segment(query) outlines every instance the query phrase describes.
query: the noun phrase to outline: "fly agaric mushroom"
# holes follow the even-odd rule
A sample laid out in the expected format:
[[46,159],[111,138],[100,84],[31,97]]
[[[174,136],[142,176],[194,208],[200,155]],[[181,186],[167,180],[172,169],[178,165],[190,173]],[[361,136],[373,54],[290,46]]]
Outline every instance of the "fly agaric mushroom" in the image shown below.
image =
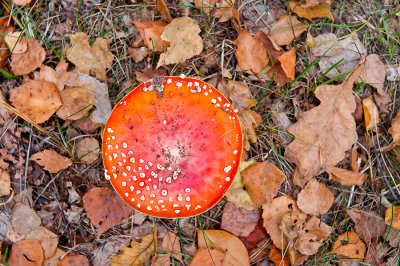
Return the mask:
[[228,100],[214,88],[205,82],[193,78],[156,76],[151,80],[143,83],[126,96],[116,105],[107,122],[103,135],[103,157],[105,169],[105,176],[125,202],[137,210],[146,214],[162,218],[174,218],[194,216],[207,211],[221,199],[232,183],[240,163],[242,147],[242,134],[237,115]]

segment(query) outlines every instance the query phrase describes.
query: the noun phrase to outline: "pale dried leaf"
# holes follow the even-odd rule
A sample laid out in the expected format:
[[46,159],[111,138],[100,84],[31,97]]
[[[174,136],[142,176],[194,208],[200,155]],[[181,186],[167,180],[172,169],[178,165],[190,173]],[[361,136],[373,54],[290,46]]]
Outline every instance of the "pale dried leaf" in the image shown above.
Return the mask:
[[334,197],[332,192],[323,184],[318,182],[317,180],[313,178],[307,183],[305,187],[301,190],[299,194],[298,193],[297,205],[303,212],[311,215],[315,215],[319,216],[325,213],[329,210],[332,205],[334,201]]
[[10,265],[39,266],[41,266],[44,260],[44,253],[39,241],[35,239],[25,239],[27,240],[22,240],[14,244],[11,249],[10,255],[7,262]]
[[108,41],[99,37],[92,46],[90,46],[87,34],[82,32],[79,32],[74,34],[70,37],[71,41],[70,49],[67,49],[66,54],[67,59],[75,65],[81,73],[93,75],[101,81],[106,81],[106,69],[111,67],[112,63],[114,59],[114,55],[107,49]]
[[234,17],[235,4],[235,0],[220,0],[216,2],[216,7],[217,7],[214,13],[214,17],[219,18],[219,22],[226,22],[230,20],[230,19]]
[[356,185],[361,186],[366,179],[367,179],[368,175],[363,173],[355,172],[340,168],[336,167],[329,167],[326,169],[329,174],[329,179],[333,180],[340,183],[341,184],[347,186],[351,186]]
[[62,104],[59,93],[56,86],[52,83],[42,80],[32,80],[28,79],[20,86],[11,90],[10,91],[10,100],[15,107],[24,114],[37,123],[42,123],[48,120],[56,111]]
[[289,6],[295,13],[301,17],[303,17],[308,19],[312,19],[318,17],[328,17],[332,20],[334,20],[333,16],[330,10],[330,3],[321,3],[318,5],[312,5],[314,6],[306,5],[301,5],[302,1],[294,0],[290,0],[289,2]]
[[214,247],[219,250],[225,255],[222,261],[221,265],[239,265],[244,266],[249,265],[249,258],[248,253],[243,243],[235,236],[225,231],[221,230],[203,230],[197,229],[198,239],[198,244],[199,248],[207,249],[207,247]]
[[58,236],[46,228],[42,226],[39,226],[27,236],[27,239],[35,239],[39,240],[44,252],[44,259],[48,259],[52,257],[55,253],[57,248],[58,242]]
[[237,236],[248,236],[255,228],[257,224],[260,217],[260,213],[259,213],[258,209],[251,210],[247,210],[243,208],[237,207],[231,202],[227,202],[224,207],[223,211],[221,224],[221,228]]
[[389,208],[388,208],[385,213],[385,223],[398,230],[400,230],[400,206],[393,206]]
[[121,254],[114,256],[111,260],[111,266],[139,266],[145,263],[149,259],[151,255],[154,251],[154,234],[148,234],[142,238],[141,242],[132,241],[129,247],[124,247],[120,249]]
[[338,237],[333,246],[332,251],[333,253],[343,255],[349,258],[358,259],[363,259],[366,247],[357,234],[351,231],[348,231]]
[[30,160],[33,160],[40,165],[46,170],[52,173],[56,173],[60,171],[61,170],[65,169],[72,165],[72,161],[70,159],[59,154],[54,150],[50,149],[51,150],[45,150],[37,153],[31,156]]
[[27,45],[27,50],[23,53],[16,53],[12,54],[11,59],[11,63],[10,65],[12,70],[15,75],[23,75],[28,74],[37,68],[40,67],[44,60],[45,60],[46,52],[37,40],[32,38],[25,38],[18,42],[22,45]]
[[289,16],[285,15],[285,16],[271,26],[271,29],[268,35],[271,39],[275,41],[279,46],[291,44],[293,40],[299,36],[305,31],[307,30],[308,26],[302,23],[298,20],[296,16]]
[[28,206],[24,204],[19,203],[14,206],[12,214],[12,229],[16,232],[20,234],[25,235],[30,233],[36,229],[41,223],[41,219],[40,218],[33,209]]
[[197,250],[191,262],[190,261],[190,266],[221,266],[224,258],[224,254],[222,252],[211,247],[207,248],[201,248],[197,249]]
[[28,48],[28,46],[27,42],[21,42],[22,38],[22,32],[13,32],[15,33],[10,33],[4,36],[4,40],[11,52],[12,53],[18,54],[26,52]]
[[161,36],[162,40],[169,42],[170,45],[167,49],[167,51],[160,55],[160,59],[157,65],[157,68],[163,65],[182,63],[187,59],[200,54],[203,49],[203,43],[202,39],[199,34],[201,30],[200,29],[197,21],[188,17],[182,17],[173,19],[171,23],[166,26],[164,31]]
[[11,182],[9,173],[6,171],[2,169],[0,169],[0,197],[6,196],[10,195]]
[[259,206],[275,197],[282,183],[285,179],[284,173],[277,167],[273,164],[267,161],[263,162],[259,162],[248,167],[241,173],[243,177],[243,182],[252,200],[252,202]]
[[100,150],[99,147],[99,143],[97,139],[91,137],[87,137],[78,142],[76,150],[77,156],[83,162],[88,164],[92,164],[94,162],[99,158],[99,154]]
[[[315,91],[315,95],[321,101],[320,105],[300,115],[297,122],[288,128],[288,132],[295,136],[295,140],[288,145],[285,151],[285,156],[297,166],[297,174],[303,176],[309,177],[318,175],[321,169],[326,169],[335,165],[345,158],[347,152],[357,140],[356,125],[354,118],[352,115],[356,107],[355,101],[352,90],[353,83],[357,81],[360,74],[361,65],[358,70],[354,72],[340,85],[327,85],[319,86]],[[305,184],[296,184],[300,186]]]
[[161,20],[158,20],[154,21],[137,21],[133,22],[133,23],[138,30],[147,47],[150,51],[159,52],[163,51],[164,44],[161,38],[161,36],[164,31],[167,24],[163,21]]
[[240,69],[246,72],[251,74],[258,73],[266,66],[267,66],[269,62],[268,55],[261,42],[250,34],[246,28],[239,34],[238,38],[234,42],[237,47],[235,53],[236,58],[238,62]]
[[377,107],[373,101],[371,96],[367,98],[365,98],[362,102],[364,115],[364,119],[365,127],[367,131],[376,131],[379,122],[379,112]]
[[195,5],[195,6],[201,8],[202,12],[206,13],[204,14],[209,14],[213,9],[217,1],[218,0],[195,0],[193,1]]

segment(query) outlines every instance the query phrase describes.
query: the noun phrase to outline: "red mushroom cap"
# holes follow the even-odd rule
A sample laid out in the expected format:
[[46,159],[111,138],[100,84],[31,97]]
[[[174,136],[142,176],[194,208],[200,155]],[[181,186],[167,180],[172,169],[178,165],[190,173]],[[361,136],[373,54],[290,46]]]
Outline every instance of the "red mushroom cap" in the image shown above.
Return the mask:
[[143,83],[122,99],[115,107],[106,124],[103,136],[103,156],[106,179],[110,180],[114,188],[128,204],[137,210],[146,214],[163,218],[174,218],[194,216],[207,211],[220,200],[232,184],[240,163],[242,147],[242,134],[238,117],[228,100],[218,91],[209,84],[193,78],[167,77],[156,77],[151,80]]

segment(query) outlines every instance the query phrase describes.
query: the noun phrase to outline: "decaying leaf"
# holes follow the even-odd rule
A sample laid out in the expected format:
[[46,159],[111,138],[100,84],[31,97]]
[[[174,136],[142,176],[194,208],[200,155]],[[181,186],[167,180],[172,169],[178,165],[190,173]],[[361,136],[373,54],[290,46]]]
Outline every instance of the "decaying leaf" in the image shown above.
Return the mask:
[[112,188],[106,187],[95,187],[86,193],[83,198],[83,207],[85,208],[87,215],[90,220],[92,224],[96,226],[97,233],[97,237],[100,237],[102,233],[103,233],[113,226],[120,224],[122,219],[128,217],[132,213],[132,209],[118,196],[117,196]]
[[13,53],[18,54],[26,52],[26,51],[28,48],[28,43],[26,42],[21,42],[22,38],[22,32],[12,32],[14,33],[10,33],[4,36],[4,40],[6,43],[12,54]]
[[388,93],[384,91],[384,86],[386,71],[386,67],[377,54],[371,54],[366,57],[365,62],[365,66],[360,76],[361,79],[366,83],[377,89],[374,95],[376,101],[378,105],[386,104],[390,102],[391,98]]
[[333,246],[332,251],[333,253],[343,255],[346,257],[356,259],[363,259],[366,247],[357,234],[351,231],[348,231],[338,237]]
[[167,49],[167,51],[160,55],[160,59],[157,65],[157,68],[163,65],[181,63],[188,59],[200,54],[203,49],[203,43],[202,39],[199,34],[201,30],[200,29],[197,21],[191,18],[187,17],[174,18],[171,23],[166,26],[164,31],[161,36],[163,41],[169,42],[169,46]]
[[78,142],[77,146],[76,151],[78,158],[83,162],[88,164],[92,164],[94,162],[99,158],[99,154],[100,150],[99,147],[99,143],[96,139],[91,137],[87,137]]
[[183,264],[182,257],[178,254],[181,253],[180,241],[178,237],[173,233],[172,232],[168,232],[164,237],[162,242],[161,249],[166,252],[168,253],[164,254],[156,254],[156,255],[153,261],[152,265],[159,265],[161,266],[166,265],[170,265],[170,258],[172,257],[176,259]]
[[139,266],[145,263],[149,258],[154,251],[154,234],[148,234],[142,238],[141,242],[132,241],[130,244],[130,247],[124,247],[120,249],[121,254],[114,256],[111,260],[111,266]]
[[260,213],[259,213],[258,209],[251,210],[247,210],[243,208],[237,207],[231,202],[227,202],[224,207],[223,212],[221,224],[221,228],[237,236],[247,236],[253,231],[257,224],[260,217]]
[[385,231],[386,229],[386,225],[384,219],[380,217],[377,213],[367,210],[359,210],[354,208],[347,210],[349,216],[354,223],[355,232],[360,236],[360,238],[364,240],[367,245],[378,240],[381,235],[386,237]]
[[147,47],[142,47],[136,48],[132,47],[128,47],[128,51],[131,57],[134,61],[136,63],[140,62],[141,61],[147,56],[149,52]]
[[199,248],[207,249],[209,247],[214,247],[219,250],[225,255],[222,261],[221,265],[240,265],[244,266],[249,265],[249,260],[248,253],[245,247],[239,238],[225,231],[221,230],[203,230],[197,229],[198,240],[198,244]]
[[365,127],[367,131],[376,131],[379,121],[379,112],[377,107],[373,101],[371,96],[367,98],[366,98],[362,101],[364,116]]
[[68,254],[61,260],[57,266],[73,266],[77,265],[84,266],[90,266],[90,263],[87,257],[83,255],[79,254]]
[[260,242],[266,239],[267,235],[267,233],[264,227],[263,226],[263,219],[259,219],[259,220],[254,230],[247,236],[243,237],[239,237],[240,239],[243,243],[248,251],[250,251],[254,249]]
[[15,75],[23,75],[28,74],[40,66],[43,62],[45,60],[46,52],[37,40],[32,38],[23,38],[19,43],[24,46],[26,45],[27,47],[26,51],[22,53],[13,53],[11,57],[11,63],[10,65],[12,70]]
[[154,21],[137,21],[133,22],[133,23],[139,32],[147,47],[150,51],[159,52],[163,51],[163,47],[164,45],[161,36],[164,31],[167,24],[163,21],[161,20],[158,20]]
[[273,164],[267,161],[263,162],[259,162],[248,167],[241,173],[243,177],[243,182],[252,200],[258,207],[265,203],[265,201],[270,201],[274,197],[275,197],[282,183],[285,179],[284,173],[277,167]]
[[302,23],[298,20],[296,16],[289,16],[285,15],[285,16],[272,25],[268,36],[277,43],[279,46],[291,44],[293,40],[299,36],[306,30],[307,30],[308,26]]
[[331,1],[322,2],[318,2],[318,3],[314,5],[310,5],[301,0],[290,0],[289,5],[290,9],[294,11],[295,13],[301,17],[308,18],[306,19],[311,19],[319,17],[328,17],[332,20],[334,20],[333,16],[330,10],[330,7]]
[[71,42],[70,48],[67,49],[66,54],[67,59],[75,65],[81,73],[93,75],[101,81],[106,81],[106,69],[111,67],[112,63],[114,59],[114,55],[107,49],[108,41],[99,37],[92,46],[89,44],[88,35],[82,32],[74,33],[70,38]]
[[275,266],[289,266],[290,264],[288,256],[282,256],[282,252],[273,245],[271,245],[270,248],[268,255],[268,258],[274,262]]
[[[346,38],[341,40],[337,39],[336,34],[328,33],[313,37],[316,44],[311,51],[314,58],[324,56],[317,62],[320,68],[322,73],[328,72],[325,74],[329,78],[333,78],[343,74],[351,73],[359,65],[360,61],[367,53],[365,48],[358,38],[357,34],[353,34]],[[332,68],[335,64],[336,66]]]
[[148,68],[145,68],[140,71],[135,71],[135,73],[137,81],[141,83],[149,80],[153,78],[154,75],[165,76],[167,75],[167,72],[163,69],[157,69],[153,70]]
[[311,215],[315,215],[319,216],[325,213],[329,210],[332,205],[334,201],[334,197],[332,192],[323,184],[319,182],[314,178],[309,181],[306,185],[300,192],[297,199],[297,205],[303,212]]
[[26,239],[13,244],[10,254],[10,256],[7,262],[10,265],[39,266],[41,266],[44,260],[44,253],[39,241],[36,239]]
[[48,120],[56,111],[62,104],[59,93],[56,86],[52,83],[42,80],[34,80],[28,79],[20,86],[11,90],[10,91],[10,100],[15,107],[24,114],[37,123],[42,123]]
[[44,259],[47,259],[52,257],[55,253],[57,248],[58,242],[58,236],[46,228],[42,226],[39,226],[27,236],[27,239],[35,239],[39,240],[44,252]]
[[46,170],[52,173],[56,173],[60,171],[61,170],[65,169],[72,165],[72,161],[70,159],[59,154],[54,150],[50,149],[51,150],[45,150],[41,152],[39,152],[31,156],[30,160],[33,160],[40,165]]
[[0,169],[0,197],[6,196],[10,195],[11,182],[9,173],[6,170]]
[[231,18],[235,17],[235,14],[233,14],[238,12],[235,8],[235,0],[220,0],[216,2],[216,7],[217,7],[214,13],[214,17],[219,18],[219,22],[226,22],[230,20]]
[[41,219],[40,218],[33,209],[28,206],[24,204],[19,203],[14,206],[12,214],[12,229],[17,233],[24,235],[28,234],[35,230],[41,223]]
[[268,55],[261,42],[250,34],[247,29],[244,29],[233,43],[237,46],[235,53],[236,58],[238,62],[240,69],[250,74],[259,73],[263,68],[267,66],[269,62]]
[[287,214],[292,214],[292,217],[296,217],[297,220],[296,223],[301,225],[306,221],[307,215],[301,212],[296,205],[296,201],[288,196],[281,196],[267,202],[263,206],[263,212],[262,216],[264,221],[264,226],[269,234],[275,246],[281,249],[285,250],[288,244],[288,241],[280,227],[282,217]]
[[243,180],[241,173],[241,172],[249,166],[255,163],[255,161],[250,161],[246,162],[241,162],[239,166],[239,170],[237,172],[234,180],[230,188],[225,195],[228,201],[234,203],[237,207],[241,207],[247,210],[254,210],[256,207],[254,203],[252,202],[250,197],[246,190],[244,189]]
[[368,175],[362,173],[350,171],[348,170],[336,167],[329,167],[326,169],[329,174],[329,179],[333,180],[340,183],[341,184],[347,186],[351,186],[356,185],[361,186],[366,179],[367,179]]
[[297,165],[296,174],[307,177],[300,183],[296,181],[296,185],[304,186],[305,182],[313,176],[317,176],[321,169],[326,169],[339,163],[346,155],[345,153],[349,150],[357,139],[356,124],[352,114],[356,107],[355,101],[352,90],[353,83],[357,81],[362,69],[362,64],[358,69],[345,79],[343,83],[339,85],[327,85],[319,86],[315,91],[315,95],[321,101],[320,105],[300,115],[297,122],[288,128],[288,132],[297,137],[288,146],[285,151],[285,156]]
[[386,224],[391,226],[396,229],[400,230],[400,206],[393,206],[389,208],[388,208],[385,213],[385,222]]
[[199,248],[196,252],[190,264],[190,266],[221,266],[224,259],[224,255],[222,252],[211,247],[207,248]]

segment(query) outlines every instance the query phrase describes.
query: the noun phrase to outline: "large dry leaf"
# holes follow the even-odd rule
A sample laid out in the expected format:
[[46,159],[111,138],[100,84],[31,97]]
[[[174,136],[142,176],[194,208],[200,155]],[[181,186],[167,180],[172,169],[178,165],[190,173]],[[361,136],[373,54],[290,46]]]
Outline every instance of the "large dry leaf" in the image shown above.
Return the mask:
[[296,205],[296,201],[288,196],[281,196],[276,198],[271,201],[266,202],[263,206],[263,212],[262,216],[264,220],[264,226],[269,234],[272,240],[276,247],[280,249],[285,250],[288,244],[288,241],[283,232],[281,228],[282,217],[287,214],[291,214],[291,217],[296,217],[296,224],[303,224],[308,216],[301,212]]
[[351,186],[356,185],[361,186],[366,179],[367,179],[368,175],[361,173],[355,172],[340,168],[336,167],[329,167],[325,170],[329,173],[329,179],[333,180],[340,183],[341,184],[347,186]]
[[0,169],[0,197],[6,196],[10,195],[11,182],[10,175],[8,172],[2,169]]
[[250,34],[247,29],[244,29],[233,43],[237,46],[235,53],[236,58],[238,62],[240,69],[250,74],[259,73],[264,67],[268,65],[269,61],[267,52],[264,48],[262,43],[257,39]]
[[198,239],[198,244],[199,248],[207,249],[207,247],[214,247],[225,255],[221,265],[239,265],[244,266],[249,265],[249,258],[248,253],[245,247],[239,238],[225,231],[221,230],[203,230],[197,229]]
[[224,254],[222,252],[211,247],[207,248],[199,248],[196,252],[190,264],[190,266],[221,266],[224,258]]
[[349,258],[358,259],[363,259],[366,247],[357,234],[351,231],[348,231],[338,237],[333,246],[332,251],[333,253],[343,255]]
[[10,91],[10,100],[15,107],[24,114],[37,123],[42,123],[48,120],[57,110],[62,104],[59,93],[56,86],[52,83],[42,80],[32,80],[28,79],[20,86],[11,90]]
[[51,149],[52,150],[45,150],[41,152],[39,152],[33,155],[29,160],[33,160],[40,165],[46,170],[52,173],[56,173],[60,171],[61,170],[65,169],[72,165],[72,161],[70,159],[59,154],[56,151]]
[[252,201],[248,193],[244,188],[243,182],[243,178],[241,174],[241,172],[249,166],[255,163],[255,161],[250,161],[246,162],[241,162],[239,166],[239,170],[237,172],[234,180],[231,186],[225,195],[228,201],[234,203],[237,207],[241,207],[247,210],[252,210],[256,209],[256,206]]
[[161,249],[167,254],[161,253],[163,254],[156,254],[156,255],[152,264],[153,265],[159,265],[161,266],[166,265],[170,265],[170,258],[172,257],[176,259],[183,264],[182,258],[179,254],[181,253],[180,241],[178,237],[173,233],[171,232],[167,232],[167,233],[164,237],[161,245]]
[[334,201],[334,197],[332,192],[323,184],[318,182],[317,180],[313,178],[307,183],[305,187],[301,190],[299,194],[298,193],[297,205],[303,212],[311,215],[315,215],[319,216],[325,213],[329,210],[332,205]]
[[400,230],[400,206],[393,206],[389,208],[388,208],[385,213],[385,223],[396,229]]
[[167,24],[163,21],[161,20],[158,20],[154,21],[137,21],[133,22],[133,23],[139,32],[147,47],[150,51],[159,52],[163,51],[163,47],[164,45],[161,36],[164,31]]
[[99,154],[100,150],[99,147],[99,143],[97,139],[90,137],[88,137],[83,139],[77,144],[76,153],[77,153],[77,157],[83,162],[88,164],[92,164],[94,162],[99,158]]
[[[339,163],[346,155],[345,153],[350,149],[357,139],[356,124],[353,115],[356,105],[352,90],[353,83],[357,81],[362,69],[362,65],[341,84],[337,85],[324,85],[317,88],[315,92],[316,97],[321,101],[320,105],[300,115],[297,122],[288,128],[288,132],[295,136],[295,140],[288,145],[285,151],[285,156],[297,165],[297,174],[306,177],[305,180],[309,179],[313,176],[318,175],[321,169],[326,169]],[[300,186],[304,186],[305,182],[295,184]]]
[[154,234],[148,234],[142,238],[141,242],[132,241],[130,244],[130,247],[124,247],[120,249],[121,254],[114,256],[111,260],[111,266],[139,266],[144,264],[149,258],[154,251]]
[[[326,33],[313,38],[316,44],[311,51],[314,58],[323,56],[318,62],[322,73],[328,72],[325,74],[329,78],[333,78],[343,74],[349,73],[355,69],[359,65],[360,61],[367,53],[365,48],[358,38],[359,37],[355,34],[339,41],[335,35],[331,33]],[[331,67],[337,63],[339,63],[333,68]],[[330,68],[331,70],[327,72]]]
[[260,216],[258,209],[251,210],[247,210],[243,208],[237,207],[231,202],[227,202],[224,207],[223,212],[221,224],[221,228],[237,236],[248,236],[255,228],[259,220]]
[[187,17],[174,18],[171,23],[166,26],[164,31],[161,36],[162,40],[169,42],[169,46],[167,49],[167,51],[160,55],[159,61],[157,65],[157,68],[163,65],[182,63],[187,59],[200,54],[203,49],[203,43],[202,39],[199,34],[201,31],[197,21]]
[[42,226],[39,226],[27,236],[27,239],[35,239],[39,240],[44,252],[44,259],[48,259],[52,257],[55,253],[57,248],[58,242],[58,236],[46,228]]
[[306,19],[311,19],[319,17],[328,17],[332,20],[334,20],[333,16],[330,10],[330,3],[323,2],[317,5],[309,6],[311,5],[303,5],[304,1],[300,0],[290,0],[289,5],[290,9],[294,11],[295,13],[301,17],[308,18]]
[[11,249],[10,256],[7,262],[10,265],[39,266],[41,266],[44,260],[44,253],[39,241],[36,239],[28,239],[26,240],[22,240],[14,244]]
[[386,67],[377,54],[371,54],[366,57],[365,62],[365,66],[360,76],[361,79],[366,83],[376,88],[377,93],[374,94],[376,102],[380,105],[390,103],[391,99],[390,95],[384,91],[384,85],[386,73]]
[[380,120],[379,117],[379,112],[377,107],[373,101],[371,96],[366,98],[362,101],[364,115],[364,119],[365,127],[367,131],[376,131]]
[[67,59],[75,65],[81,73],[93,75],[98,79],[102,81],[106,81],[106,69],[111,67],[112,63],[114,59],[114,55],[107,49],[108,41],[99,37],[92,46],[89,44],[88,35],[82,32],[79,32],[74,34],[70,37],[71,41],[70,49],[67,49],[66,54]]
[[43,62],[45,60],[46,52],[37,40],[32,38],[22,39],[19,43],[22,45],[27,45],[26,51],[22,53],[13,53],[11,57],[11,63],[10,65],[12,70],[15,75],[23,75],[28,74],[40,66]]
[[28,234],[35,230],[41,224],[41,220],[40,218],[33,209],[28,206],[24,204],[19,203],[14,206],[12,214],[12,228],[16,233],[24,235]]
[[268,35],[271,39],[275,41],[279,46],[291,44],[293,40],[299,36],[305,31],[307,30],[308,26],[302,23],[298,20],[296,16],[289,16],[285,15],[285,16],[271,26],[271,29]]
[[284,173],[277,167],[273,164],[267,161],[254,164],[242,171],[243,182],[252,200],[257,206],[261,206],[266,201],[270,201],[274,197],[275,197],[282,183],[285,179]]
[[82,199],[83,201],[83,207],[85,208],[87,215],[90,220],[92,224],[96,226],[97,234],[98,238],[106,231],[110,228],[121,223],[121,220],[128,217],[132,213],[132,209],[117,195],[115,193],[113,189],[108,187],[95,187],[86,193]]

